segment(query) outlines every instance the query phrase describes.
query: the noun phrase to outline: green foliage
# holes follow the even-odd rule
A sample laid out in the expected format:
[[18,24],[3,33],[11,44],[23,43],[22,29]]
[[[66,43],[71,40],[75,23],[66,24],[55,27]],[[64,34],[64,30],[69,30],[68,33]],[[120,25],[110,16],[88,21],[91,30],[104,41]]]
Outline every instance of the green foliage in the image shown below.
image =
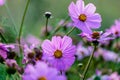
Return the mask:
[[6,69],[5,65],[0,63],[0,80],[6,80],[7,72],[6,74]]
[[16,41],[17,33],[13,24],[10,23],[9,19],[2,17],[1,16],[0,24],[1,22],[1,26],[3,30],[3,33],[2,33],[4,37],[8,43],[12,43]]

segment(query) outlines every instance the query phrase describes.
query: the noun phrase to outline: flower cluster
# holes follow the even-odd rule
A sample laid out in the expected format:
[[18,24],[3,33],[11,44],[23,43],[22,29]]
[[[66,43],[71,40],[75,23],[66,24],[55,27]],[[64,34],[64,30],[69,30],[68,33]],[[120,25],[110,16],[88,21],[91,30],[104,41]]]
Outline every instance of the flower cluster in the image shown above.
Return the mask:
[[[0,80],[14,80],[12,79],[19,80],[72,80],[120,80],[120,74],[119,76],[120,70],[119,64],[120,62],[120,54],[119,56],[120,50],[120,20],[115,20],[115,23],[109,28],[103,31],[101,30],[93,30],[101,27],[101,25],[102,19],[100,14],[96,12],[96,7],[93,3],[89,3],[85,6],[84,0],[77,0],[76,3],[72,2],[70,4],[68,7],[68,18],[60,20],[57,24],[55,30],[52,25],[48,25],[49,18],[50,20],[53,13],[49,12],[45,12],[46,24],[45,26],[41,27],[40,35],[38,39],[36,36],[35,36],[28,34],[26,37],[26,33],[23,38],[21,35],[23,31],[23,25],[24,21],[30,1],[31,0],[27,0],[27,2],[25,10],[20,28],[19,35],[18,37],[14,36],[11,37],[12,34],[8,29],[4,31],[2,30],[8,26],[3,24],[8,22],[4,20],[3,19],[2,23],[0,19],[0,74]],[[6,0],[0,0],[0,6],[3,6],[5,4]],[[9,7],[8,8],[7,3],[5,6],[7,9],[11,18]],[[13,23],[14,27],[17,27],[14,23],[14,19],[11,19]],[[71,20],[70,22],[69,18],[70,16]],[[1,26],[3,26],[3,29],[1,29]],[[7,35],[9,31],[10,35]],[[96,71],[96,74],[92,74]],[[4,77],[5,75],[5,79],[1,79]],[[71,30],[69,28],[73,27]],[[73,30],[76,28],[76,31]],[[15,37],[14,40],[12,37]],[[69,34],[73,32],[73,34]],[[4,72],[4,74],[1,73]]]

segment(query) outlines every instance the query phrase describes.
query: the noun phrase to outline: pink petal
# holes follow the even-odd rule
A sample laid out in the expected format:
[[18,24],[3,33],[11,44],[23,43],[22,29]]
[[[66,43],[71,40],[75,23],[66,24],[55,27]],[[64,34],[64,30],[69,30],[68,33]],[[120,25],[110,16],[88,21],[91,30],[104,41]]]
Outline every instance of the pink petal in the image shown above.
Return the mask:
[[54,36],[52,39],[52,44],[54,44],[53,47],[54,45],[54,49],[58,49],[58,51],[61,47],[61,43],[62,41],[61,37],[57,36]]
[[71,3],[68,8],[69,14],[69,15],[73,17],[78,18],[78,14],[76,12],[76,6],[73,1],[72,3],[71,1]]
[[61,46],[62,51],[63,51],[68,48],[72,46],[72,39],[70,37],[66,36],[64,36],[62,40],[62,44],[61,42],[62,48]]
[[44,53],[52,55],[54,51],[52,43],[48,40],[46,40],[41,44],[43,45],[41,45],[44,52]]
[[78,15],[79,15],[83,12],[84,6],[84,1],[82,0],[77,0],[76,4],[77,8],[77,9],[79,13]]
[[101,22],[102,20],[100,15],[96,13],[97,14],[91,15],[93,16],[88,16],[87,19],[86,24],[90,26],[92,28],[96,29],[100,27],[101,27]]
[[96,12],[96,6],[95,8],[94,4],[90,3],[87,5],[86,6],[84,10],[84,14],[85,13],[88,15],[94,14],[95,10]]

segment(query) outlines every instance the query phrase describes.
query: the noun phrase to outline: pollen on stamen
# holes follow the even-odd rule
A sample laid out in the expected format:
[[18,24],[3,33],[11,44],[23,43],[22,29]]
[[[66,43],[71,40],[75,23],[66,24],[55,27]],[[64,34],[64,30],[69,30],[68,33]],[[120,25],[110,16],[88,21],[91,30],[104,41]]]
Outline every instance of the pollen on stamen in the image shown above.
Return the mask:
[[47,80],[46,77],[41,77],[39,78],[37,79],[39,80]]
[[62,56],[62,51],[58,50],[57,49],[54,53],[55,58],[61,58]]
[[79,19],[80,21],[85,22],[87,18],[88,17],[84,14],[80,14]]
[[93,31],[92,38],[95,39],[99,39],[100,37],[100,33],[95,31],[94,33]]

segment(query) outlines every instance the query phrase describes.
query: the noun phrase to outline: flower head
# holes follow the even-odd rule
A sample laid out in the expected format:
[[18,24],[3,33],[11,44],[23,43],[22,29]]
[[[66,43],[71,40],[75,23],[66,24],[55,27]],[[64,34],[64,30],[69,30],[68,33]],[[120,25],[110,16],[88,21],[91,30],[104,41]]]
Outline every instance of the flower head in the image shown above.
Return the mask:
[[114,25],[111,26],[110,29],[106,30],[109,32],[113,32],[111,33],[116,37],[120,37],[120,20],[116,20]]
[[59,70],[64,71],[70,68],[70,66],[74,63],[75,59],[74,55],[76,51],[76,49],[74,45],[72,45],[72,39],[70,37],[66,36],[65,36],[62,38],[58,36],[53,36],[51,41],[49,40],[45,40],[42,44],[43,54],[46,58],[43,59],[47,60],[50,65],[58,69]]
[[0,43],[0,57],[4,59],[8,58],[7,57],[7,54],[8,50],[5,44]]
[[75,2],[71,2],[71,3],[68,8],[69,12],[69,14],[73,22],[74,26],[86,33],[92,33],[91,27],[93,29],[99,28],[101,25],[101,20],[102,22],[101,16],[97,13],[95,13],[96,9],[96,7],[91,3],[87,4],[89,5],[84,6],[84,1],[82,0],[77,0],[76,4],[73,3]]
[[84,58],[85,57],[90,56],[91,52],[90,52],[89,48],[84,47],[82,43],[79,43],[77,47],[77,50],[75,55],[77,56],[78,60],[80,60]]
[[42,62],[40,62],[38,61],[35,66],[34,66],[30,64],[29,63],[25,69],[25,71],[22,77],[23,79],[24,80],[66,80],[65,76],[60,75],[58,71],[54,68],[48,67],[48,65],[46,63]]
[[99,42],[97,43],[101,42],[99,43],[105,43],[107,41],[114,39],[114,36],[113,38],[112,33],[108,32],[103,33],[102,31],[98,32],[99,31],[94,31],[93,33],[89,34],[85,33],[81,33],[80,35],[81,37],[85,37],[88,41],[93,42]]
[[34,44],[30,46],[26,45],[24,45],[24,56],[23,63],[31,63],[35,64],[35,62],[42,59],[42,53],[39,48],[37,48]]

